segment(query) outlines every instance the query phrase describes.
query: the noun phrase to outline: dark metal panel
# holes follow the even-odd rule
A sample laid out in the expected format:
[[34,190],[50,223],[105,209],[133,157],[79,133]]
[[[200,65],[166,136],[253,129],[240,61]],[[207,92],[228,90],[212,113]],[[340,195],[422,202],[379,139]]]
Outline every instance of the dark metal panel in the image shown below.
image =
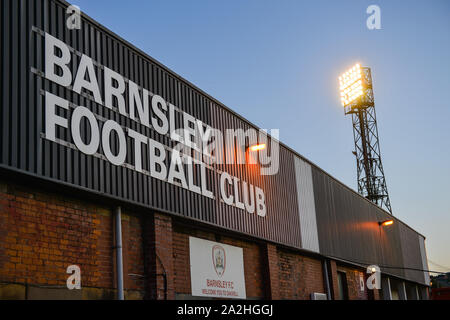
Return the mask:
[[2,44],[1,48],[2,54],[2,105],[1,104],[2,112],[2,129],[1,131],[2,135],[1,139],[2,143],[2,153],[1,157],[2,161],[5,165],[9,165],[9,158],[10,150],[9,146],[10,142],[10,136],[9,132],[10,128],[10,121],[9,116],[11,99],[10,101],[11,79],[11,63],[10,59],[11,55],[11,28],[10,23],[11,13],[10,9],[11,1],[2,1],[1,6],[2,10],[1,14],[2,18]]
[[[421,269],[422,264],[420,248],[419,235],[403,223],[390,215],[385,211],[361,197],[354,192],[333,179],[316,167],[312,167],[317,224],[319,237],[320,253],[357,263],[369,265],[374,264],[381,266],[382,271],[391,274],[401,277],[405,277],[410,280],[423,283],[423,272],[411,271],[406,268],[416,268]],[[380,226],[378,222],[394,218],[394,225],[387,227]]]
[[[19,6],[19,40],[20,44],[19,77],[19,88],[28,92],[28,82],[25,70],[29,70],[29,67],[27,59],[29,47],[28,46],[29,42],[28,35],[28,20],[27,1],[21,0],[16,2]],[[27,137],[27,132],[28,128],[27,123],[27,95],[21,93],[19,95],[19,108],[18,122],[22,125],[18,125],[18,141],[19,145],[18,156],[18,165],[20,169],[26,170],[27,154],[26,150],[28,146]]]
[[[37,147],[37,150],[35,154],[36,158],[36,172],[38,175],[42,175],[43,143],[40,134],[42,132],[43,114],[43,98],[40,94],[39,89],[43,87],[43,81],[41,77],[34,74],[31,76],[35,78],[35,85],[36,85],[32,99],[36,99],[35,100],[37,104],[36,109],[36,119],[34,119],[36,130],[35,142]],[[35,39],[36,47],[36,57],[35,59],[36,63],[35,68],[38,70],[43,70],[44,60],[43,48],[42,41],[40,41],[39,37],[34,31],[31,36]],[[35,27],[40,29],[44,29],[43,24],[44,8],[41,0],[37,0],[36,3]]]
[[[133,170],[126,166],[114,166],[100,156],[87,156],[66,143],[73,144],[69,129],[57,128],[57,136],[64,144],[51,142],[43,137],[45,118],[44,92],[48,91],[64,98],[77,106],[85,106],[98,116],[101,128],[104,119],[112,119],[122,126],[131,128],[171,148],[175,145],[170,139],[94,101],[89,92],[79,94],[45,79],[42,74],[44,70],[44,38],[41,31],[47,32],[69,44],[73,51],[71,69],[74,74],[83,53],[98,63],[94,68],[102,89],[104,82],[102,66],[106,66],[177,106],[176,127],[182,126],[182,111],[225,133],[227,128],[258,129],[194,86],[96,23],[83,16],[81,30],[69,30],[65,27],[66,3],[56,0],[17,1],[5,0],[1,2],[0,24],[1,28],[1,117],[1,165],[97,192],[158,210],[198,220],[293,247],[301,248],[301,237],[293,151],[280,144],[280,165],[278,174],[271,176],[261,176],[259,166],[216,164],[207,169],[208,186],[218,198],[213,200]],[[386,214],[313,166],[312,170],[320,249],[322,253],[348,259],[367,260],[395,264],[416,259],[415,254],[403,253],[402,249],[411,245],[414,232],[398,233],[399,226],[381,231],[373,226],[374,222]],[[263,189],[266,197],[267,216],[262,218],[221,202],[219,194],[219,176],[222,171]],[[129,140],[126,164],[134,164],[134,154]],[[81,135],[86,138],[90,129],[86,122],[81,125]],[[112,139],[111,150],[118,150],[117,139]],[[148,155],[143,150],[144,171],[147,167]],[[195,168],[196,181],[200,180],[199,168]],[[71,112],[60,110],[68,119]],[[381,237],[383,246],[376,245]],[[100,144],[99,154],[104,154]],[[129,100],[124,102],[129,109]]]
[[[295,188],[295,181],[292,175],[293,169],[293,155],[281,146],[280,151],[280,170],[278,174],[273,176],[261,176],[259,173],[259,168],[246,165],[231,165],[223,164],[217,165],[218,170],[227,172],[265,190],[267,213],[266,218],[261,218],[255,215],[250,215],[235,207],[231,207],[219,202],[216,204],[219,224],[231,229],[238,230],[265,238],[269,238],[281,243],[292,244],[290,245],[300,247],[298,212],[297,200],[295,196],[292,192]],[[219,106],[212,104],[212,126],[220,130],[225,134],[226,128],[240,128],[245,130],[251,127],[242,122],[233,115]],[[224,157],[229,156],[228,149]],[[214,188],[219,188],[218,182]]]
[[424,271],[419,271],[424,269],[422,258],[420,245],[421,237],[413,230],[404,224],[400,223],[399,228],[401,243],[403,260],[405,265],[413,269],[418,269],[416,270],[411,270],[409,269],[405,270],[405,276],[408,278],[421,283],[424,283]]
[[[429,270],[428,262],[427,257],[425,246],[425,239],[422,235],[418,234],[420,250],[420,252],[422,260],[422,269],[425,270]],[[424,270],[423,275],[424,283],[428,285],[430,282],[430,273],[425,271]]]
[[20,85],[19,80],[19,62],[18,58],[20,53],[19,42],[20,25],[19,18],[19,9],[20,1],[13,1],[11,4],[11,13],[10,17],[11,21],[11,31],[12,35],[11,40],[11,72],[9,80],[11,84],[10,91],[11,89],[11,106],[9,114],[10,114],[10,142],[11,144],[9,164],[14,167],[18,167],[18,149],[19,145],[18,136],[18,128],[20,128],[18,120],[19,92]]

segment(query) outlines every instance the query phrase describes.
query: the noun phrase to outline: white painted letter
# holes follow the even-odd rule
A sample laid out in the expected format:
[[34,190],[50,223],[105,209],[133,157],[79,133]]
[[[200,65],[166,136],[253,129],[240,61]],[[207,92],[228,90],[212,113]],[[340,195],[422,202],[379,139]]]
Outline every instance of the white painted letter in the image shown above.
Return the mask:
[[[113,108],[112,96],[116,97],[119,111],[120,114],[127,116],[125,105],[125,101],[123,95],[125,91],[125,84],[124,79],[121,75],[106,67],[104,68],[105,86],[105,106],[111,109]],[[113,80],[117,81],[117,87],[113,87]]]
[[240,199],[239,194],[239,181],[240,181],[237,177],[233,177],[234,186],[234,190],[235,204],[237,208],[244,209],[244,203],[239,200]]
[[140,133],[128,128],[128,135],[134,140],[135,160],[135,170],[139,172],[142,172],[142,154],[141,149],[142,143],[147,144],[148,138],[144,135],[140,134]]
[[[153,117],[152,118],[152,124],[154,128],[158,133],[163,135],[167,134],[168,130],[169,130],[169,126],[167,117],[162,110],[167,111],[167,105],[165,101],[162,97],[158,95],[154,95],[152,99],[152,110],[154,114],[158,117],[158,119],[157,119]],[[161,105],[161,109],[157,106]],[[159,125],[160,121],[163,124]]]
[[[247,184],[247,182],[243,181],[242,187],[243,191],[243,195],[246,211],[251,214],[254,213],[255,209],[255,205],[254,186],[251,184]],[[249,198],[250,195],[250,200]]]
[[[67,65],[70,63],[71,58],[71,54],[69,49],[67,45],[63,42],[47,33],[45,33],[45,77],[50,80],[54,82],[63,86],[67,87],[71,84],[72,80],[72,75],[70,70]],[[63,71],[61,76],[55,73],[56,65]],[[61,52],[61,57],[57,56],[55,52],[55,48],[58,48]]]
[[212,199],[214,199],[214,195],[213,195],[212,191],[208,190],[207,188],[207,184],[206,175],[207,175],[206,171],[206,167],[204,163],[202,163],[200,164],[201,172],[201,179],[202,193],[203,195]]
[[227,205],[232,205],[234,200],[233,196],[232,195],[228,196],[226,191],[227,187],[225,185],[225,181],[227,181],[231,186],[232,182],[232,179],[230,175],[226,172],[222,172],[222,174],[220,178],[220,186],[221,196],[224,201]]
[[[83,54],[80,62],[74,82],[73,90],[79,94],[81,93],[81,89],[83,88],[93,93],[95,101],[100,104],[103,104],[102,101],[96,75],[94,69],[93,62],[91,58],[84,54]],[[88,75],[89,80],[85,80],[86,70]]]
[[[165,181],[167,173],[167,169],[165,165],[164,161],[166,157],[166,152],[164,146],[160,143],[152,139],[149,139],[149,170],[152,177]],[[157,163],[160,167],[159,171],[155,168]],[[156,148],[159,152],[159,155],[156,154]]]
[[66,128],[68,127],[68,120],[57,115],[55,111],[56,105],[61,107],[67,110],[69,110],[68,101],[62,98],[52,94],[48,92],[45,92],[46,109],[45,130],[45,136],[47,140],[55,141],[55,135],[56,125]]
[[149,102],[148,104],[149,96],[149,92],[145,89],[143,89],[143,96],[141,101],[138,85],[133,82],[130,79],[129,84],[129,108],[130,118],[135,121],[135,108],[137,109],[139,117],[140,122],[145,126],[149,127]]
[[264,217],[266,216],[266,211],[265,198],[264,191],[261,189],[255,186],[256,198],[256,203],[257,215]]
[[194,167],[195,165],[192,158],[188,156],[186,156],[186,163],[188,171],[188,182],[189,190],[196,193],[201,194],[202,194],[200,186],[194,184]]
[[[98,149],[100,140],[100,136],[98,124],[96,119],[94,115],[88,108],[82,106],[78,106],[74,111],[72,115],[71,123],[72,137],[77,148],[82,152],[88,155],[92,155],[96,153]],[[81,137],[80,124],[82,117],[86,117],[89,122],[91,130],[91,135],[89,144],[85,144]]]
[[168,177],[167,179],[169,183],[173,183],[175,178],[179,180],[181,183],[183,188],[189,189],[185,177],[183,163],[179,152],[173,149],[172,153],[171,160]]
[[[121,165],[124,163],[126,156],[126,138],[122,128],[118,123],[112,120],[108,120],[103,124],[102,133],[102,145],[104,153],[107,159],[113,164],[117,166]],[[112,130],[116,131],[118,138],[118,143],[119,151],[117,155],[114,155],[111,150],[110,143],[110,136]]]

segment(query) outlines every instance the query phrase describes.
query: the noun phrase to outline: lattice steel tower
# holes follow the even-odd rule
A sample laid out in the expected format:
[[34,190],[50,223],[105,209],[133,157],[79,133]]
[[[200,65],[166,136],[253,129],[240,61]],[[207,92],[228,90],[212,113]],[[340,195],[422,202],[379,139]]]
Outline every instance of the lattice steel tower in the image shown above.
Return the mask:
[[358,192],[371,201],[384,208],[392,214],[392,210],[388,193],[381,157],[374,101],[371,72],[370,68],[361,66],[358,63],[339,78],[340,82],[341,100],[346,115],[351,114],[352,119],[355,148],[354,154],[356,158],[357,172]]

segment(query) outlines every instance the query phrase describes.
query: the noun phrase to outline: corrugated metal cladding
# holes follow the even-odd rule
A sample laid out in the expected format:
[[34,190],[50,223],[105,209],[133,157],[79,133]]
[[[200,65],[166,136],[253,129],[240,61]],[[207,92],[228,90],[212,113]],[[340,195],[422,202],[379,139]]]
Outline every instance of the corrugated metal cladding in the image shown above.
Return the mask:
[[[424,279],[423,271],[410,270],[409,268],[423,270],[423,258],[420,241],[423,237],[403,223],[375,205],[360,196],[355,196],[355,193],[317,168],[312,167],[312,171],[319,240],[320,252],[323,254],[362,264],[375,264],[380,266],[382,271],[420,283],[429,284]],[[394,218],[395,222],[391,227],[381,227],[378,222]]]
[[299,210],[301,231],[302,247],[310,251],[319,252],[319,242],[317,228],[315,205],[314,200],[314,196],[311,165],[307,163],[298,157],[295,157],[295,172],[297,187],[297,194]]
[[[423,236],[419,235],[420,252],[421,254],[422,262],[422,266],[423,270],[429,270],[428,262],[426,253],[425,244],[425,239]],[[424,282],[427,284],[431,283],[430,282],[430,276],[428,272],[424,272]]]
[[[360,262],[368,262],[386,266],[425,265],[423,242],[414,231],[407,229],[399,221],[391,228],[380,228],[377,223],[379,219],[388,218],[388,214],[330,177],[319,169],[305,162],[284,145],[280,145],[280,168],[278,174],[270,176],[260,176],[259,167],[254,165],[214,165],[207,168],[207,186],[215,195],[219,195],[219,174],[224,171],[264,190],[267,215],[263,218],[226,204],[218,199],[211,199],[166,182],[151,178],[148,174],[136,172],[130,165],[135,163],[133,150],[127,150],[126,164],[121,166],[112,165],[101,153],[90,156],[83,154],[75,147],[69,130],[58,126],[56,143],[44,138],[44,92],[50,92],[71,102],[71,107],[84,106],[93,112],[100,123],[110,118],[125,128],[130,128],[164,144],[170,150],[174,145],[168,136],[160,135],[153,130],[98,103],[87,93],[79,94],[44,78],[44,34],[48,33],[69,45],[72,51],[71,70],[75,75],[82,53],[95,60],[95,71],[102,90],[104,82],[102,69],[106,66],[177,106],[176,121],[181,123],[181,112],[185,112],[219,130],[255,127],[203,92],[86,16],[83,16],[81,30],[70,30],[65,27],[67,3],[59,0],[3,0],[0,7],[1,75],[0,165],[4,168],[17,170],[33,175],[166,212],[205,222],[296,248],[303,248],[330,256]],[[385,271],[422,282],[417,275],[400,269],[386,269]],[[84,123],[81,128],[83,138],[89,133],[90,127]],[[144,152],[144,171],[148,168],[148,154]],[[60,110],[60,115],[69,118],[70,110]],[[112,142],[112,149],[117,150],[117,142]],[[194,180],[200,180],[198,169]],[[127,147],[131,148],[132,142],[128,140]],[[273,148],[269,140],[268,149]]]
[[[405,265],[413,269],[405,269],[405,276],[410,279],[413,279],[418,282],[421,282],[425,280],[423,271],[416,271],[419,270],[424,270],[421,252],[420,239],[421,237],[413,230],[404,224],[400,224],[400,232],[402,247],[403,261]],[[418,270],[411,270],[416,269]]]
[[[92,156],[85,155],[75,148],[69,129],[57,127],[57,143],[44,138],[45,109],[44,94],[50,92],[71,102],[74,106],[84,106],[92,111],[101,123],[111,118],[125,128],[130,128],[164,144],[169,150],[175,145],[168,136],[161,136],[155,131],[98,103],[84,91],[81,95],[44,78],[45,67],[45,32],[50,34],[70,46],[72,51],[71,69],[74,76],[83,53],[93,59],[101,92],[104,84],[102,68],[107,67],[158,95],[179,108],[176,113],[176,124],[181,124],[182,110],[214,128],[251,128],[250,124],[235,115],[183,79],[88,18],[83,16],[81,30],[69,30],[66,26],[66,3],[54,0],[12,1],[1,1],[2,80],[1,165],[50,179],[147,206],[156,209],[215,224],[223,227],[295,247],[301,246],[297,200],[294,194],[284,190],[295,190],[295,178],[293,174],[293,154],[282,146],[280,152],[280,170],[277,175],[266,177],[259,175],[259,169],[251,166],[215,165],[207,169],[207,185],[217,198],[212,199],[132,170],[129,165],[134,164],[133,143],[128,136],[126,165],[116,166],[107,161],[101,152]],[[219,201],[219,175],[223,170],[264,190],[267,204],[267,215],[263,218]],[[82,136],[86,136],[91,126],[82,123]],[[148,167],[148,152],[144,152],[143,162],[144,170]],[[195,170],[195,181],[200,181],[200,170]],[[64,117],[69,118],[68,110],[62,110]],[[117,151],[117,142],[113,141],[112,149]]]

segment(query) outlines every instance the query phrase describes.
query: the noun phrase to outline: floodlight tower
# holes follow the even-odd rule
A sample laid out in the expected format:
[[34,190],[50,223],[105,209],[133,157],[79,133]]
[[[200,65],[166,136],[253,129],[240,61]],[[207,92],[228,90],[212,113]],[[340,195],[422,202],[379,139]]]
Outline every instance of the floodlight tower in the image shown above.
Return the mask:
[[382,166],[375,109],[371,72],[369,67],[361,67],[358,63],[339,77],[341,100],[346,115],[351,114],[352,119],[355,148],[354,154],[356,158],[357,168],[357,172],[358,192],[371,201],[384,208],[392,214],[392,210],[390,202],[383,168]]

